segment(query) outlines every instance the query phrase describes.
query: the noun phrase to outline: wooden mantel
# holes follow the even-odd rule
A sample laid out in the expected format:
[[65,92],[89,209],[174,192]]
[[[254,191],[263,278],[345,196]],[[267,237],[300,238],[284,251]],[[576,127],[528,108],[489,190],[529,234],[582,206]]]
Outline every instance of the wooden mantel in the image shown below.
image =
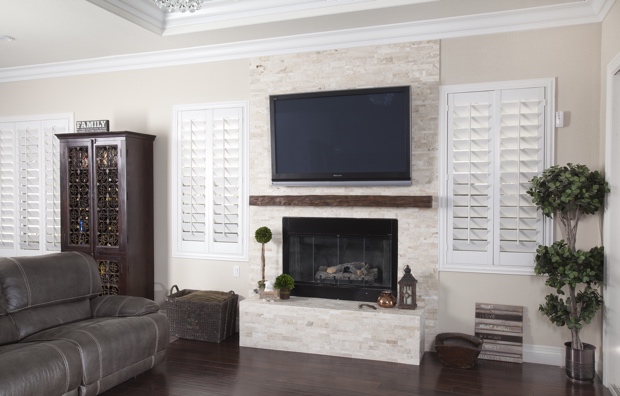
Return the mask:
[[379,195],[272,195],[263,195],[261,196],[250,196],[249,202],[251,206],[291,206],[340,207],[390,207],[413,208],[432,208],[433,196],[401,196]]

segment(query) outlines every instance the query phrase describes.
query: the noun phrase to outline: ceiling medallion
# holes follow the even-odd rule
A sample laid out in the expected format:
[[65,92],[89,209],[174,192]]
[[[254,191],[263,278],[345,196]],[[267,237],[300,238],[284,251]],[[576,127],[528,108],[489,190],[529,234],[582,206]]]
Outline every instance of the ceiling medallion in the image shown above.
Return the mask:
[[152,0],[154,4],[160,8],[169,12],[174,12],[178,10],[183,13],[189,10],[192,13],[196,11],[201,9],[201,6],[204,0]]

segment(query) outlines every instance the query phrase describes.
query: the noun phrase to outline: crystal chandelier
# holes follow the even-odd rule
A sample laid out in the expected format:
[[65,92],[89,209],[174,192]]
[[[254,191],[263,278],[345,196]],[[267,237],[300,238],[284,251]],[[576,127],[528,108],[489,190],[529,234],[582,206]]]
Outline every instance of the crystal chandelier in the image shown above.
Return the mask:
[[163,9],[169,12],[174,12],[178,10],[184,13],[189,10],[192,13],[196,11],[201,9],[201,6],[204,0],[151,0],[161,9]]

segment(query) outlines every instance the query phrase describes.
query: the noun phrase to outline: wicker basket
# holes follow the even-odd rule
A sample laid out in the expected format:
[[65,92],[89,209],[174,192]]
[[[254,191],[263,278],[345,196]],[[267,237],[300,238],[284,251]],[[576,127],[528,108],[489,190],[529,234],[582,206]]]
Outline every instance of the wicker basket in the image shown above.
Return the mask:
[[[170,334],[175,337],[212,342],[221,342],[235,331],[238,297],[233,291],[228,292],[214,291],[204,291],[185,289],[180,291],[176,285],[171,288],[170,295],[166,297],[167,307],[166,308],[170,326]],[[177,292],[173,292],[176,287]]]

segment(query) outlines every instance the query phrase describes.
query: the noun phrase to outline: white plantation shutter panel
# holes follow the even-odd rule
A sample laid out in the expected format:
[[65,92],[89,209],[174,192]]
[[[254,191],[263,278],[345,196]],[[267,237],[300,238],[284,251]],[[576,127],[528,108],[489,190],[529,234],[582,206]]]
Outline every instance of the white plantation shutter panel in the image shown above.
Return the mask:
[[495,237],[499,242],[499,248],[496,252],[498,265],[520,265],[533,262],[537,246],[543,243],[543,225],[542,216],[536,208],[527,192],[531,185],[529,181],[544,170],[545,95],[544,88],[504,90],[500,92],[501,106],[499,140],[499,172],[497,184],[499,188],[496,221],[496,229],[499,234]]
[[246,257],[246,238],[243,233],[246,196],[244,173],[245,160],[244,155],[244,135],[247,129],[244,123],[245,106],[206,105],[190,107],[179,106],[176,113],[177,123],[177,178],[178,192],[176,197],[177,207],[177,216],[174,254],[183,257],[201,257],[225,259],[237,259]]
[[60,157],[58,140],[54,134],[71,132],[72,116],[68,114],[59,114],[54,116],[38,116],[14,118],[13,121],[0,122],[0,256],[33,255],[60,250]]
[[475,264],[491,264],[493,256],[492,229],[492,183],[493,129],[494,113],[492,93],[465,93],[451,96],[449,100],[448,125],[448,144],[449,148],[448,167],[451,175],[448,186],[448,196],[451,200],[449,215],[449,260],[454,263]]
[[231,109],[215,109],[213,116],[213,144],[212,148],[213,180],[213,188],[212,195],[213,201],[212,220],[214,248],[216,252],[228,252],[231,248],[234,250],[239,239],[239,209],[242,205],[240,157],[240,132],[242,113],[241,108]]
[[19,231],[19,247],[23,250],[38,250],[40,241],[41,229],[41,203],[42,199],[41,190],[41,182],[40,149],[41,145],[40,136],[40,123],[36,122],[17,123],[18,145],[18,168],[19,220],[20,224]]
[[15,220],[16,214],[16,189],[15,185],[16,179],[16,172],[14,168],[16,161],[16,148],[14,136],[14,123],[0,123],[0,255],[3,249],[13,249],[15,244],[16,224]]
[[179,172],[180,184],[179,193],[180,211],[179,215],[180,225],[180,236],[183,250],[193,251],[204,251],[206,240],[206,219],[207,175],[208,171],[207,162],[209,151],[210,141],[207,131],[207,111],[185,111],[179,119],[180,156]]
[[445,174],[445,212],[442,232],[445,243],[445,269],[483,271],[490,267],[495,267],[495,271],[507,273],[525,273],[533,268],[535,252],[538,245],[549,241],[549,229],[527,193],[532,178],[541,173],[550,161],[550,151],[548,146],[552,147],[548,122],[547,97],[553,86],[549,84],[515,84],[526,88],[492,89],[448,93],[446,97]]
[[59,142],[55,135],[56,134],[69,132],[69,120],[65,119],[59,119],[57,120],[47,120],[43,122],[44,159],[45,167],[45,246],[47,251],[60,251],[61,236],[60,215],[61,208],[60,201],[60,157]]

